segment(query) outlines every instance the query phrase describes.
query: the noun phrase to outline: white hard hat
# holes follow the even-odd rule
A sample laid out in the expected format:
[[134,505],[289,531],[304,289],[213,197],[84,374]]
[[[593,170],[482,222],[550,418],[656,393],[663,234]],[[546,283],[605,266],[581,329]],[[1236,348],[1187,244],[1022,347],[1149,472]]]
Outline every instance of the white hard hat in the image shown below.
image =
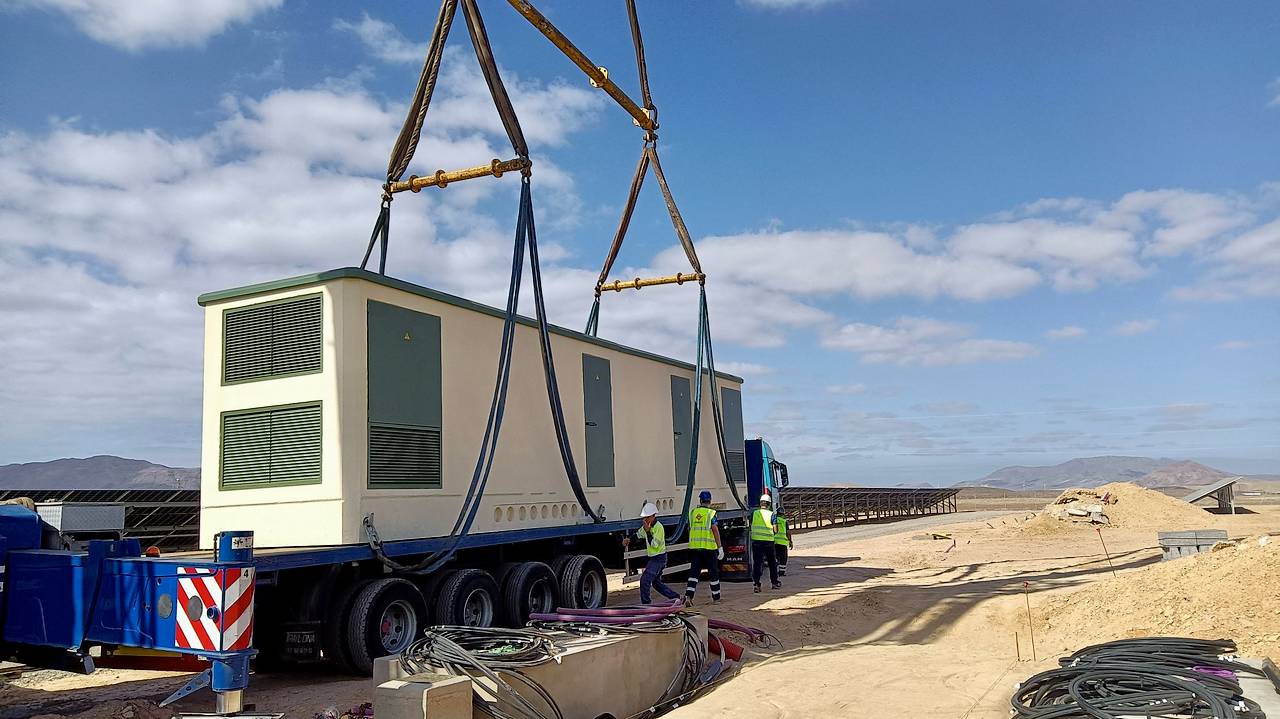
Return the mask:
[[760,502],[767,502],[771,503],[771,497],[767,494],[762,494],[759,499]]
[[642,508],[639,517],[643,518],[657,515],[658,509],[654,503],[650,502],[646,502]]

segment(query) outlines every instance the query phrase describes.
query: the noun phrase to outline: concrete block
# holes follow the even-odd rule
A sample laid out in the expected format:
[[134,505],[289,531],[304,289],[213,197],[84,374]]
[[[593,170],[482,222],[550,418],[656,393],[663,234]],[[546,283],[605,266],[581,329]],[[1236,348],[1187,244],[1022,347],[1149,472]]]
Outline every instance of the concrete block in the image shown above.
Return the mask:
[[473,691],[472,682],[469,678],[444,674],[415,674],[386,681],[378,685],[374,693],[374,711],[378,719],[473,719]]

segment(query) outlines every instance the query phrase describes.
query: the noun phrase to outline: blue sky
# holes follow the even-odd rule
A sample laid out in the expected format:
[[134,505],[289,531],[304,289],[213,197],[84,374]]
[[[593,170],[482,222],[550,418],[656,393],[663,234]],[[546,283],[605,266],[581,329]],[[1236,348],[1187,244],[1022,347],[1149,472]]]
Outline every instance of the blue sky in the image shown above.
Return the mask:
[[[1272,3],[949,3],[746,0],[735,3],[640,3],[666,170],[704,260],[721,363],[746,377],[747,431],[768,437],[800,483],[947,482],[974,479],[1005,464],[1050,464],[1076,456],[1123,454],[1203,459],[1232,472],[1280,472],[1280,8]],[[0,214],[0,362],[0,463],[111,453],[189,466],[198,462],[200,291],[357,262],[376,209],[378,176],[412,88],[435,11],[425,5],[219,0],[203,3],[7,0],[0,3]],[[486,24],[531,142],[553,320],[579,327],[639,149],[639,131],[503,2],[486,1]],[[460,187],[396,204],[391,273],[494,303],[514,208],[513,182]],[[462,166],[506,154],[459,25],[416,171]],[[606,299],[602,335],[672,354],[693,346],[694,295],[678,289]],[[544,2],[538,5],[627,91],[636,87],[622,3]],[[620,276],[685,270],[655,188],[647,188],[618,268]]]

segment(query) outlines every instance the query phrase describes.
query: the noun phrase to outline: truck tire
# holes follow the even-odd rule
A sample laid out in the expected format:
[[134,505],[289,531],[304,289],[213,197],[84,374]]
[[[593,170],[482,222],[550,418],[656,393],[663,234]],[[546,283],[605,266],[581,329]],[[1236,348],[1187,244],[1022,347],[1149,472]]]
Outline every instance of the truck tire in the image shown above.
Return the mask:
[[568,558],[560,575],[560,597],[563,606],[580,609],[592,609],[604,607],[607,602],[608,589],[605,571],[599,559],[591,555],[575,555]]
[[[572,559],[574,555],[562,554],[553,558],[549,565],[558,580],[564,576],[564,569],[568,562]],[[567,601],[562,592],[562,602]],[[566,604],[565,606],[570,606]]]
[[529,615],[533,613],[552,613],[559,605],[559,586],[555,575],[549,566],[540,562],[523,562],[508,573],[502,586],[503,608],[503,617],[507,626],[518,628],[524,626],[529,620]]
[[371,580],[357,581],[335,588],[325,615],[321,635],[321,645],[324,657],[338,671],[345,674],[354,674],[358,673],[351,660],[347,637],[347,627],[349,619],[349,611],[357,595]]
[[368,582],[356,596],[348,614],[347,639],[351,665],[359,673],[367,676],[372,673],[374,659],[402,652],[420,635],[427,624],[427,609],[420,590],[411,582],[398,578],[381,578]]
[[499,594],[498,585],[490,574],[480,569],[463,569],[456,572],[442,583],[435,607],[435,624],[440,625],[454,625],[478,627],[489,627],[494,625],[499,604]]
[[428,609],[427,624],[435,624],[434,608],[442,586],[457,570],[444,570],[432,573],[425,578],[417,578],[413,580],[422,593],[424,601]]

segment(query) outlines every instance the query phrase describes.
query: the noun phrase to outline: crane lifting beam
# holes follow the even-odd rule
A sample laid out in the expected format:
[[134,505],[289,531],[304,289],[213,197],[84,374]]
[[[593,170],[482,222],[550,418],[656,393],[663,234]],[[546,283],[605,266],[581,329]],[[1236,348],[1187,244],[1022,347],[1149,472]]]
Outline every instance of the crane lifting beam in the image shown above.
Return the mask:
[[509,4],[547,38],[591,79],[593,85],[603,90],[619,104],[634,119],[635,123],[648,132],[655,132],[658,126],[653,112],[640,106],[608,78],[608,72],[594,63],[579,49],[535,7],[526,0],[508,0]]
[[671,284],[683,284],[687,282],[704,282],[706,275],[702,273],[678,273],[674,275],[648,279],[636,278],[632,280],[619,280],[603,283],[600,287],[600,291],[615,291],[619,292],[629,289],[634,289],[638,290],[644,287]]
[[392,193],[408,191],[417,192],[426,187],[435,187],[444,188],[448,183],[490,176],[501,177],[505,172],[525,171],[533,165],[527,158],[516,158],[502,162],[495,158],[489,164],[452,171],[438,170],[432,175],[421,177],[412,175],[406,180],[389,183],[388,190]]

